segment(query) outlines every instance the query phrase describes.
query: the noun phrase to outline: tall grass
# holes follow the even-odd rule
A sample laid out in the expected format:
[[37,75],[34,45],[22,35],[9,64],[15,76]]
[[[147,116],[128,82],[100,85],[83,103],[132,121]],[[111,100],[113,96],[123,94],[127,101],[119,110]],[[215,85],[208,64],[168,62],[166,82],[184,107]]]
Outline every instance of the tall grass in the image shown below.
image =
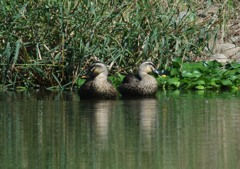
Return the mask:
[[62,88],[73,87],[76,80],[90,62],[94,60],[100,60],[113,65],[113,72],[119,72],[123,73],[131,68],[143,60],[152,60],[165,67],[169,65],[172,58],[180,57],[186,60],[193,60],[199,57],[207,57],[211,52],[211,48],[209,48],[209,42],[217,38],[226,18],[226,9],[230,14],[235,8],[235,1],[231,0],[224,1],[227,6],[221,6],[216,14],[217,18],[209,18],[201,20],[197,12],[200,9],[207,9],[208,7],[222,1],[169,0],[153,0],[149,1],[139,0],[118,2],[103,0],[82,1],[74,0],[41,0],[37,2],[32,0],[20,0],[16,1],[0,0],[0,56],[1,64],[0,68],[1,72],[0,77],[1,83],[11,88],[15,88],[18,86],[23,86],[27,88],[45,86],[45,87],[56,86]]

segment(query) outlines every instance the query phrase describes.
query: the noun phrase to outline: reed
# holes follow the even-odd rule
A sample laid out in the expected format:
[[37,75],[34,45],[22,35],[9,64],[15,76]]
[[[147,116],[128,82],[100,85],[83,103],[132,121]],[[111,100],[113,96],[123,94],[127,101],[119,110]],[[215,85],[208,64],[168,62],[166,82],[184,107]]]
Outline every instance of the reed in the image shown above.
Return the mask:
[[[229,18],[234,17],[234,12],[237,8],[238,1],[234,0],[227,0],[223,3],[219,0],[198,1],[190,0],[155,0],[147,1],[141,0],[129,1],[125,1],[118,3],[106,0],[95,0],[90,1],[66,0],[62,1],[56,0],[41,0],[37,2],[32,0],[20,0],[16,1],[0,0],[0,61],[0,74],[1,84],[13,89],[17,87],[29,88],[36,87],[47,87],[65,89],[74,87],[79,76],[90,62],[94,60],[99,60],[113,65],[111,73],[124,73],[143,60],[152,60],[158,63],[163,67],[169,66],[173,58],[179,57],[189,61],[197,58],[208,57],[211,53],[211,48],[208,44],[219,38],[219,34]],[[198,13],[199,9],[206,9],[215,4],[220,4],[220,10],[215,13],[216,18],[201,18]]]

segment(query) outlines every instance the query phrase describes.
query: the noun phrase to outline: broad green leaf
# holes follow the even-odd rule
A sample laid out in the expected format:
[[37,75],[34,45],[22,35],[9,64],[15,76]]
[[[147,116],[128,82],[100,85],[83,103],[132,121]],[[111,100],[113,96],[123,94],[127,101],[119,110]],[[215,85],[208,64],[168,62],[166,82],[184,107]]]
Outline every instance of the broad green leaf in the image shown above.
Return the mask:
[[202,73],[197,70],[192,71],[194,72],[184,71],[182,72],[182,76],[186,78],[188,77],[189,78],[198,78],[202,76]]
[[201,85],[199,85],[195,87],[196,89],[201,90],[205,89],[205,87]]
[[183,71],[182,74],[183,77],[187,78],[188,77],[192,77],[192,73],[188,71]]
[[240,63],[236,62],[230,62],[232,63],[228,63],[225,67],[228,69],[232,69],[231,68],[233,69],[240,68]]
[[223,65],[219,62],[215,60],[213,61],[206,61],[204,62],[204,66],[208,67],[209,68],[223,67],[221,66]]
[[199,80],[194,83],[200,85],[206,84],[205,83],[205,81],[203,80]]
[[228,70],[223,73],[223,76],[226,77],[232,76],[236,74],[237,70],[235,69],[233,70]]
[[236,92],[239,88],[240,87],[235,86],[231,86],[231,90],[236,90]]
[[234,81],[237,79],[238,79],[238,77],[234,75],[232,76],[231,77],[230,75],[229,80]]
[[222,84],[226,86],[232,86],[233,84],[231,83],[233,82],[228,79],[224,79],[223,81],[222,79]]
[[201,77],[202,75],[202,73],[200,71],[196,70],[194,70],[192,74],[194,78],[195,77]]
[[182,63],[183,63],[182,58],[178,57],[174,58],[173,58],[172,62],[173,66],[178,68],[181,67]]
[[168,79],[168,83],[171,85],[173,85],[177,87],[181,86],[180,85],[179,78],[170,78],[172,79]]
[[195,62],[185,62],[187,63],[183,63],[182,66],[182,70],[187,70],[191,71],[189,70],[193,71],[196,70],[201,71],[205,71],[208,69],[204,66],[203,62],[199,62],[193,63]]
[[179,72],[177,68],[172,68],[170,72],[171,77],[172,76],[175,76],[179,74]]

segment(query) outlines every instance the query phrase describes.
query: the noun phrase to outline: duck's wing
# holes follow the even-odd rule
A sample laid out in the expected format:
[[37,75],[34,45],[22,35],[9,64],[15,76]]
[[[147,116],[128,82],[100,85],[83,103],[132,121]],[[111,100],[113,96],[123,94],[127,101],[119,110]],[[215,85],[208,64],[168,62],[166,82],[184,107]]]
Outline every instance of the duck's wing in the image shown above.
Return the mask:
[[91,79],[87,79],[80,88],[79,87],[78,93],[81,98],[87,98],[91,96],[93,92],[92,89],[92,83],[93,83]]
[[135,74],[131,73],[133,74],[129,74],[125,76],[122,82],[122,84],[130,83],[135,84],[133,83],[137,83],[141,80],[140,79],[139,75]]
[[109,86],[105,88],[107,89],[106,92],[106,98],[116,98],[117,96],[117,91],[112,82],[110,79],[107,79],[108,85],[106,86]]
[[108,89],[107,89],[106,93],[103,98],[112,99],[117,97],[117,90],[112,86],[114,85],[109,85]]
[[108,81],[102,85],[102,89],[98,88],[93,84],[93,80],[89,79],[90,80],[86,80],[86,81],[80,88],[78,92],[81,99],[115,99],[117,96],[117,91],[110,82],[111,81]]
[[120,94],[121,92],[122,97],[129,96],[133,96],[137,94],[135,93],[139,93],[138,92],[136,88],[138,86],[140,79],[141,78],[137,75],[133,74],[129,74],[127,75],[126,75],[118,89],[119,89]]

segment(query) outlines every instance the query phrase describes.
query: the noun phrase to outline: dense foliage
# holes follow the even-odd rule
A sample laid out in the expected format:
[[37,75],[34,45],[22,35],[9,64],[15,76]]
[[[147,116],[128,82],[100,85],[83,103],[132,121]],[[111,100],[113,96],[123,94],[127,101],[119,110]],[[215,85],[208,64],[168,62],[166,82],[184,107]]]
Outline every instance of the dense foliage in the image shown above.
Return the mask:
[[238,90],[240,85],[240,64],[235,62],[229,63],[224,65],[216,61],[204,61],[193,63],[184,62],[180,59],[175,59],[171,68],[169,68],[169,75],[166,77],[159,77],[158,79],[159,85],[165,88],[180,89],[195,89],[199,90],[206,89],[223,89]]
[[218,35],[219,30],[225,22],[226,10],[230,13],[232,8],[234,8],[233,1],[229,0],[225,3],[220,5],[220,10],[216,12],[216,17],[203,19],[203,16],[198,13],[199,9],[206,9],[212,5],[221,2],[220,0],[199,1],[189,0],[159,0],[143,1],[145,0],[116,2],[104,0],[87,1],[69,0],[62,1],[58,0],[42,0],[38,1],[28,0],[20,0],[16,1],[0,0],[0,84],[10,89],[25,89],[42,86],[47,87],[56,87],[61,89],[72,88],[90,62],[95,60],[99,60],[111,65],[111,73],[117,75],[116,80],[120,77],[119,73],[125,73],[134,68],[143,60],[151,60],[165,68],[171,65],[172,59],[177,58],[181,58],[186,61],[190,61],[211,55],[211,48],[208,42],[214,42]]

